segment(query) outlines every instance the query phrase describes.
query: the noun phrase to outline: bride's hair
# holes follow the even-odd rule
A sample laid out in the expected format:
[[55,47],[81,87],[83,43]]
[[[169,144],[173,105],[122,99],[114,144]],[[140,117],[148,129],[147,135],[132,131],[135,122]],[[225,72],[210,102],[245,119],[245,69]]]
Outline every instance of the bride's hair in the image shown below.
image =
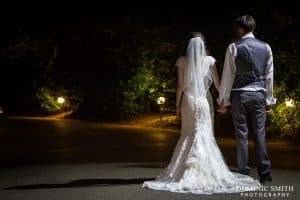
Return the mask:
[[200,37],[204,42],[205,39],[202,33],[197,31],[198,32],[191,32],[190,34],[192,38],[196,37]]
[[206,45],[206,43],[204,35],[199,31],[193,31],[195,32],[190,32],[190,38],[192,38],[199,37],[203,40],[206,51],[206,54],[209,55],[209,51]]

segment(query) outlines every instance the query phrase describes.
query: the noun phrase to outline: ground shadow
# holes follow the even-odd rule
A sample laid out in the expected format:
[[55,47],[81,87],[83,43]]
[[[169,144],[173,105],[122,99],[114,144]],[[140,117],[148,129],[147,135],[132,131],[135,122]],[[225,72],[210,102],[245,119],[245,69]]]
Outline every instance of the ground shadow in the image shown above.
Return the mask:
[[239,173],[239,170],[236,168],[230,168],[232,167],[229,168],[231,172],[238,173]]
[[162,169],[167,167],[167,163],[161,163],[153,164],[149,163],[151,164],[144,163],[146,164],[140,163],[136,164],[122,164],[122,167],[126,167],[131,168],[135,167],[138,168],[162,168]]
[[3,189],[7,190],[11,190],[15,189],[19,190],[34,189],[42,189],[61,188],[84,187],[101,186],[121,185],[140,184],[141,184],[145,181],[148,181],[156,179],[154,178],[140,178],[136,179],[85,179],[75,180],[68,183],[56,184],[58,183],[50,184],[40,184],[24,185],[14,186],[6,188]]

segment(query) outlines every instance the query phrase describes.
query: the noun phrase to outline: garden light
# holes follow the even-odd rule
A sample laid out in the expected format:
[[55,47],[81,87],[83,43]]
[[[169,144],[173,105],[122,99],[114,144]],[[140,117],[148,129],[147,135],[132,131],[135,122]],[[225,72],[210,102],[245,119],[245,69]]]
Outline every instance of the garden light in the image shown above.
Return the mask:
[[166,101],[165,97],[159,97],[157,100],[157,104],[160,105],[166,104],[165,103],[165,99]]
[[157,103],[160,107],[160,119],[162,119],[163,113],[163,105],[164,105],[166,100],[165,97],[160,97],[157,99]]
[[65,102],[65,98],[63,97],[59,97],[58,96],[57,101],[59,104],[63,104]]
[[286,107],[294,107],[294,103],[293,99],[287,99],[285,102]]

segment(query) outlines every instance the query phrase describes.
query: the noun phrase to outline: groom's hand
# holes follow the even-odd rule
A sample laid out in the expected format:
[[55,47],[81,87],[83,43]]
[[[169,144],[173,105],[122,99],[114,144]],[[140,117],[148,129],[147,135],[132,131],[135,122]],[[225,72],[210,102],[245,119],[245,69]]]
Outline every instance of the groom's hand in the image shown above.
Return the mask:
[[266,112],[271,112],[272,110],[272,109],[271,105],[267,105],[266,108]]
[[218,110],[216,111],[221,114],[226,114],[228,112],[228,108],[223,106],[220,106]]
[[223,100],[219,107],[217,111],[218,113],[223,114],[227,113],[228,112],[228,108],[224,106],[224,102]]

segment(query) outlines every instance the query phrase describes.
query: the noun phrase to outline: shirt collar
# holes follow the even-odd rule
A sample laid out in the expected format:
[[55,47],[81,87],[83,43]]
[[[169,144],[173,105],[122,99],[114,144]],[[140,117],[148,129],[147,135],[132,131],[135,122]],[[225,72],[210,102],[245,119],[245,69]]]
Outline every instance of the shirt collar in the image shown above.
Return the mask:
[[255,38],[255,37],[252,32],[250,32],[248,33],[243,36],[242,35],[242,39],[249,38]]

